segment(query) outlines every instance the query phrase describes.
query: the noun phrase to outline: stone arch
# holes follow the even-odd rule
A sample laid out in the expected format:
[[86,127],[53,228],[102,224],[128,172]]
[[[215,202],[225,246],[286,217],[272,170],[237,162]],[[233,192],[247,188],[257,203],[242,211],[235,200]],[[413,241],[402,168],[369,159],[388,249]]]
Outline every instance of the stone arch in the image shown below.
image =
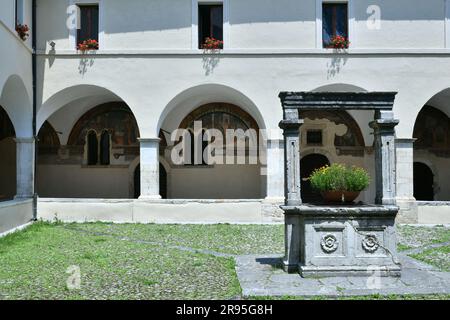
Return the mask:
[[[63,126],[72,128],[81,116],[94,107],[111,102],[121,102],[127,105],[135,115],[135,111],[131,105],[123,98],[111,90],[102,86],[83,84],[65,88],[57,92],[43,102],[39,108],[37,114],[37,127],[40,128],[46,120],[59,115],[70,123],[65,122]],[[53,121],[53,125],[58,129],[54,120]],[[137,119],[138,126],[140,129],[139,119]]]
[[417,122],[417,119],[425,106],[431,106],[438,109],[450,117],[450,108],[448,102],[450,99],[450,87],[448,85],[438,88],[434,87],[430,88],[422,87],[423,91],[417,90],[414,93],[408,92],[403,95],[400,91],[396,101],[396,106],[401,105],[397,110],[408,110],[405,112],[401,113],[399,117],[401,121],[397,129],[397,132],[401,137],[408,138],[412,137],[414,132],[414,127]]
[[[129,122],[126,126],[130,125],[131,133],[125,140],[124,143],[129,144],[137,143],[137,139],[140,137],[139,129],[136,118],[130,108],[124,102],[110,102],[94,107],[80,117],[76,123],[72,128],[68,140],[68,145],[75,145],[82,143],[83,131],[87,131],[86,125],[90,125],[95,129],[98,134],[100,134],[105,130],[106,126],[116,124],[116,119],[111,119],[111,117],[105,117],[106,114],[114,113],[123,113],[126,121]],[[110,127],[108,130],[112,130]]]
[[431,167],[424,163],[417,160],[414,164],[414,196],[416,200],[421,201],[433,201],[435,192],[434,187],[434,183],[435,185],[434,179],[435,175]]
[[[58,151],[46,157],[39,157],[38,172],[39,177],[38,184],[39,194],[45,197],[82,198],[130,198],[129,168],[140,154],[140,145],[138,139],[140,135],[137,121],[131,109],[122,101],[114,101],[101,104],[91,108],[78,118],[72,128],[65,128],[70,131],[67,135],[67,143],[60,146]],[[94,161],[88,154],[87,134],[94,131],[96,139],[95,149],[97,157]],[[58,180],[61,175],[69,182],[62,187],[58,187]]]
[[168,131],[176,129],[186,115],[202,105],[219,102],[237,105],[253,117],[258,124],[259,129],[266,129],[266,124],[264,118],[256,104],[246,95],[237,89],[221,84],[203,84],[188,88],[175,96],[166,106],[159,118],[156,135],[157,137],[161,129]]
[[[414,127],[413,138],[416,139],[415,146],[418,149],[427,149],[431,152],[435,152],[442,156],[449,152],[448,156],[450,157],[450,117],[444,112],[436,108],[429,105],[426,105],[419,113]],[[433,127],[433,131],[429,129]]]
[[38,137],[37,142],[38,153],[40,156],[48,154],[56,154],[61,146],[60,141],[58,134],[50,122],[46,121],[41,128],[38,133]]
[[344,83],[332,83],[334,84],[329,84],[318,87],[312,90],[314,92],[367,92],[367,90],[361,87],[352,84]]
[[0,104],[8,115],[14,127],[15,131],[17,137],[29,138],[33,136],[32,122],[33,120],[33,112],[31,100],[23,80],[17,75],[11,75],[5,83],[0,94]]
[[[450,131],[450,109],[445,103],[444,97],[437,99],[431,99],[428,104],[424,106],[418,114],[414,127],[413,136],[415,140],[414,147],[414,163],[423,163],[428,166],[433,173],[434,179],[433,183],[434,191],[434,200],[439,201],[450,201]],[[418,183],[417,178],[414,182]],[[450,90],[448,97],[450,99]]]
[[[246,164],[240,164],[230,165],[226,163],[208,166],[205,162],[195,166],[187,165],[176,165],[169,159],[171,167],[168,179],[170,182],[168,194],[173,198],[188,199],[259,199],[265,197],[263,188],[266,178],[261,172],[261,164],[253,165],[246,155]],[[227,87],[206,85],[194,90],[183,93],[182,96],[188,100],[177,98],[177,103],[173,103],[166,110],[167,118],[160,120],[160,132],[170,133],[179,128],[189,129],[194,120],[204,119],[213,114],[229,116],[231,128],[254,129],[258,130],[265,126],[261,116],[254,105],[242,95]],[[204,127],[217,129],[218,123],[211,121],[210,125]],[[171,154],[160,145],[162,155]],[[202,93],[206,93],[206,97],[191,95]],[[241,124],[235,128],[236,120]],[[212,89],[213,95],[206,89]],[[243,102],[244,107],[236,103]],[[169,144],[169,149],[173,146],[173,142]],[[234,99],[232,99],[230,94],[234,94]],[[255,115],[260,116],[260,122]],[[219,118],[225,121],[225,116]],[[191,184],[190,188],[185,184]],[[198,102],[206,101],[202,104]]]
[[238,118],[245,125],[247,129],[259,129],[258,123],[256,121],[251,115],[239,107],[233,104],[217,102],[218,103],[211,103],[201,106],[194,110],[185,117],[182,121],[178,127],[185,129],[189,128],[189,125],[196,120],[213,113],[223,113]]

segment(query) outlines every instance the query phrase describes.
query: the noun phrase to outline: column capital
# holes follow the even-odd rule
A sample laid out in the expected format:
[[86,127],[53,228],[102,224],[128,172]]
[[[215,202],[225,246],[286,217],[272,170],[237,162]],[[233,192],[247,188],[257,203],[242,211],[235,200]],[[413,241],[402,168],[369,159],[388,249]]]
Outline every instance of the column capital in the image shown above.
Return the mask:
[[17,137],[19,138],[14,138],[14,141],[17,143],[33,143],[37,140],[36,139],[35,137]]
[[287,120],[283,120],[279,123],[279,127],[285,131],[298,130],[299,130],[302,125],[304,124],[304,120],[302,119],[289,119]]
[[162,140],[159,138],[138,138],[137,140],[141,143],[158,143]]
[[399,124],[399,120],[393,119],[377,119],[369,123],[369,126],[373,129],[377,130],[378,131],[384,131],[384,130],[388,131],[392,130]]
[[395,141],[396,143],[403,144],[413,144],[418,140],[415,138],[396,138]]

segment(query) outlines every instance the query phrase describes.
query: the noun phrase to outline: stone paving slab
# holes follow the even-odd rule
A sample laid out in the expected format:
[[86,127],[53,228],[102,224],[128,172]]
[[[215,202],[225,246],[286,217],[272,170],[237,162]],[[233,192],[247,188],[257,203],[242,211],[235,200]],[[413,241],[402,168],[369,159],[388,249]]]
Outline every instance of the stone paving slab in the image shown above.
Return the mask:
[[236,256],[236,270],[243,292],[243,296],[302,296],[306,297],[317,296],[326,296],[331,297],[379,294],[383,295],[440,294],[450,294],[450,273],[440,271],[434,267],[413,259],[400,253],[399,258],[402,265],[402,278],[392,278],[372,276],[368,273],[368,277],[339,277],[306,279],[297,274],[287,274],[281,268],[281,259],[279,255],[256,256]]

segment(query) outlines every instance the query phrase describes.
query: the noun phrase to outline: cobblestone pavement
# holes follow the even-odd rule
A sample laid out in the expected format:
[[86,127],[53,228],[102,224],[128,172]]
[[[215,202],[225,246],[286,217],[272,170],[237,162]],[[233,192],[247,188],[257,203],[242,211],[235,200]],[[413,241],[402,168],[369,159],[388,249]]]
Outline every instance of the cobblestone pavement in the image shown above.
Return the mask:
[[402,267],[402,278],[364,277],[345,277],[305,279],[296,274],[287,274],[281,268],[281,259],[279,255],[254,255],[240,256],[236,257],[236,270],[243,292],[243,296],[325,296],[329,297],[348,296],[357,296],[378,294],[387,295],[450,294],[450,272],[443,272],[434,267],[413,259],[401,253],[399,257]]

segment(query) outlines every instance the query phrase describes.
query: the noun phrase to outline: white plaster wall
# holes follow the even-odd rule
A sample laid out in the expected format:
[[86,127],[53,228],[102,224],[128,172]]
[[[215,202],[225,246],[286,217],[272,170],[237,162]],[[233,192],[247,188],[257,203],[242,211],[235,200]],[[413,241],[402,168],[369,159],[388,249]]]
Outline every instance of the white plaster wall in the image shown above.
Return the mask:
[[127,47],[131,49],[152,48],[170,49],[191,48],[191,0],[170,0],[170,4],[165,0],[135,0],[131,1],[115,0],[103,1],[104,11],[104,47],[107,49],[123,49]]
[[2,9],[0,12],[0,20],[1,22],[12,30],[14,30],[15,24],[14,18],[15,16],[15,0],[1,0],[0,4]]
[[[267,128],[277,128],[282,115],[278,94],[280,91],[299,90],[312,90],[316,88],[337,83],[355,84],[370,91],[398,91],[394,112],[401,122],[396,131],[399,138],[411,137],[415,120],[419,111],[430,98],[441,90],[450,86],[450,81],[446,70],[450,70],[450,56],[421,55],[417,56],[391,55],[386,56],[370,55],[352,55],[341,57],[326,55],[307,56],[300,54],[287,56],[282,55],[242,56],[223,55],[219,58],[213,73],[205,76],[204,58],[200,55],[185,56],[179,55],[162,57],[150,55],[143,57],[125,56],[100,56],[95,58],[85,74],[79,74],[80,58],[58,56],[53,63],[52,67],[44,66],[45,57],[40,57],[40,82],[45,84],[39,94],[44,103],[44,107],[39,112],[44,112],[45,101],[60,91],[73,86],[85,84],[95,85],[108,89],[126,101],[135,114],[143,137],[154,137],[159,130],[158,124],[168,104],[180,94],[190,88],[206,84],[217,84],[230,87],[246,96],[257,108]],[[208,97],[209,102],[196,95],[200,103],[217,102],[214,96]],[[58,101],[52,101],[52,106],[59,108]]]
[[315,0],[291,1],[293,0],[248,0],[242,1],[230,0],[230,33],[229,38],[230,44],[226,48],[315,48],[316,18]]
[[220,223],[232,223],[259,224],[273,221],[266,220],[262,211],[262,205],[260,201],[239,202],[234,201],[212,202],[204,201],[176,201],[172,202],[129,200],[91,200],[85,199],[81,200],[61,199],[38,199],[38,218],[48,221],[54,221],[55,217],[62,221],[69,222],[91,222],[98,221],[124,223],[182,223],[197,224]]
[[420,204],[418,207],[418,224],[450,224],[450,205],[424,205]]
[[[131,1],[113,0],[95,0],[90,3],[100,3],[101,17],[102,49],[192,49],[192,0],[135,0]],[[445,9],[443,0],[392,0],[350,0],[352,11],[350,17],[354,23],[351,27],[354,48],[443,48],[445,44]],[[318,0],[229,0],[229,37],[225,46],[229,48],[316,48],[316,30],[322,30],[316,26],[317,14],[316,6],[322,3]],[[39,0],[38,5],[38,20],[40,33],[38,39],[38,49],[47,49],[49,41],[55,41],[57,49],[75,49],[69,39],[69,31],[66,26],[68,16],[66,12],[68,5],[78,1],[64,0]],[[367,27],[367,20],[372,15],[366,11],[370,5],[378,5],[381,13],[381,29],[373,30]]]
[[[355,36],[354,45],[359,48],[443,48],[445,44],[445,2],[441,0],[414,1],[408,0],[381,0],[367,1],[353,0],[354,4],[355,20]],[[368,5],[374,5],[380,7],[381,19],[380,29],[368,29],[367,24],[368,17],[372,14],[367,14]]]
[[[31,50],[30,46],[31,42],[31,36],[25,43],[18,37],[15,28],[15,11],[14,0],[2,0],[0,14],[0,55],[1,59],[0,68],[0,104],[7,112],[15,128],[17,137],[31,137],[31,132],[32,106],[30,97],[32,96],[32,87]],[[25,3],[25,23],[31,25],[30,13],[31,11],[31,1],[27,0]]]
[[28,223],[32,220],[33,216],[32,204],[32,200],[27,200],[23,201],[14,201],[0,202],[0,234],[7,232],[17,227],[24,225]]

